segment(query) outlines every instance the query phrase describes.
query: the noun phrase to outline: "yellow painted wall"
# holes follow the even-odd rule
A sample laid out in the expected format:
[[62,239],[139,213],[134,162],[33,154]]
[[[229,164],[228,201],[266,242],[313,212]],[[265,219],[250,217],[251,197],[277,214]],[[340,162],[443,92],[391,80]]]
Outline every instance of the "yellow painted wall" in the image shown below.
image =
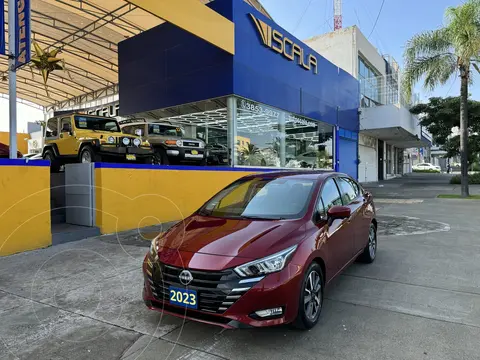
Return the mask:
[[190,215],[219,190],[240,177],[253,173],[246,171],[221,171],[137,169],[96,168],[95,172],[96,190],[96,223],[100,230],[104,234],[139,228],[182,219]]
[[[30,139],[30,135],[27,133],[17,133],[17,149],[24,155],[28,153],[28,141],[24,138]],[[6,145],[9,145],[9,133],[7,132],[0,132],[0,143],[2,143]]]
[[50,196],[50,170],[48,166],[13,166],[0,164],[0,257],[24,251],[46,247],[51,245]]

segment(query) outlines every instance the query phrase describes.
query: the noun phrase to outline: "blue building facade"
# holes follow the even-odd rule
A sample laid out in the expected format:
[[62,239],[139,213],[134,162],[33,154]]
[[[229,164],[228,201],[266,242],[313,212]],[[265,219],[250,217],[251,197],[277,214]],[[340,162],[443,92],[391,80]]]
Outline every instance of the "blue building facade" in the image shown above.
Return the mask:
[[235,55],[230,54],[171,24],[166,23],[119,43],[120,115],[152,114],[158,118],[170,117],[172,122],[177,120],[197,136],[209,142],[223,143],[234,154],[230,164],[246,166],[334,168],[357,178],[359,115],[359,85],[357,80],[327,60],[242,0],[217,0],[207,5],[235,23]]

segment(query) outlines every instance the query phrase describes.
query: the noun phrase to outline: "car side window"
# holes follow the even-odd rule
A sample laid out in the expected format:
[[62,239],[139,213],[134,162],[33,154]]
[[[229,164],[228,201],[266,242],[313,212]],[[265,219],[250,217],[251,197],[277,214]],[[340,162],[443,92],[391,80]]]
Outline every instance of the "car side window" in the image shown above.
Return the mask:
[[357,197],[358,193],[348,179],[344,178],[337,178],[337,182],[339,186],[341,191],[341,195],[343,202],[344,206],[349,204]]
[[61,132],[63,133],[67,132],[68,134],[71,130],[71,121],[70,117],[66,117],[61,119]]
[[319,213],[322,217],[326,217],[328,211],[332,206],[342,205],[342,201],[339,190],[333,178],[330,178],[326,180],[321,192],[320,200],[317,205]]
[[125,134],[131,134],[131,132],[133,128],[132,126],[126,126],[122,127],[121,131]]
[[58,136],[58,119],[56,118],[52,118],[47,121],[46,128],[46,132],[45,134],[46,138],[57,138]]
[[352,186],[355,192],[355,198],[359,196],[362,192],[360,187],[353,179],[349,178],[342,178],[345,180]]

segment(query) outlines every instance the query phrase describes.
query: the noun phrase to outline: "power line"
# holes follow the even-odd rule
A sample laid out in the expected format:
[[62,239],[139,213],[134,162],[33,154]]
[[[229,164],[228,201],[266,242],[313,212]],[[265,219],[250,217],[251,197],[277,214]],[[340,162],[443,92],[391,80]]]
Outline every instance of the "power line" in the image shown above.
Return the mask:
[[293,34],[297,29],[304,17],[306,13],[312,2],[312,0],[308,0],[310,1],[308,2],[306,7],[305,7],[304,11],[298,21],[295,27],[292,31]]
[[458,72],[456,72],[454,79],[450,87],[445,96],[446,97],[447,97],[452,89],[454,84],[455,84],[458,77]]
[[370,33],[367,38],[371,38],[370,37],[375,29],[376,26],[382,11],[385,1],[386,0],[382,0],[382,3],[377,16],[372,29]]

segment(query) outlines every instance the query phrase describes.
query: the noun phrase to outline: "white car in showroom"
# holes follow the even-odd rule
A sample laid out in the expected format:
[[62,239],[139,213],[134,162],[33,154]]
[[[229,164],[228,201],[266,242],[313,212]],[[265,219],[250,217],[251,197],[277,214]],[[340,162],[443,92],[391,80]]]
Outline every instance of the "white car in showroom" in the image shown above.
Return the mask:
[[418,163],[420,164],[413,165],[412,169],[414,170],[412,171],[426,171],[437,172],[441,172],[441,167],[439,166],[434,165],[430,163]]

